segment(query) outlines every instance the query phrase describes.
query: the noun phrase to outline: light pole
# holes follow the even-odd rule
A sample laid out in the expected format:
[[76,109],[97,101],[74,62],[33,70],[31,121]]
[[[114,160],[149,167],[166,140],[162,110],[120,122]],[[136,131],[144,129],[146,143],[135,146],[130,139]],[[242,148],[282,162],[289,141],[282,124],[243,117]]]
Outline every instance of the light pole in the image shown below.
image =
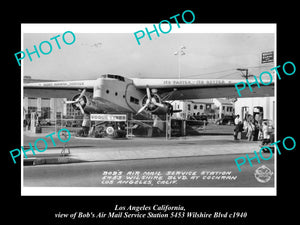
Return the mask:
[[181,78],[181,73],[180,60],[180,56],[187,54],[182,50],[186,49],[186,48],[185,46],[181,46],[178,51],[177,51],[173,54],[178,56],[178,76],[180,80]]

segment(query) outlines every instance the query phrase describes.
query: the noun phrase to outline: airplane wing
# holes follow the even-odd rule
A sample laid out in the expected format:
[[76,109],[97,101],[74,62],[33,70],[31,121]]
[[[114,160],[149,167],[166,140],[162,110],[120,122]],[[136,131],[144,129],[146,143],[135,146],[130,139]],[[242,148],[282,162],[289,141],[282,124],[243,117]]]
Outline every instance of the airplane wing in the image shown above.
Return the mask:
[[[146,79],[132,78],[133,82],[136,87],[140,89],[145,89],[148,87],[151,89],[157,89],[157,93],[163,98],[167,95],[167,100],[178,100],[195,99],[218,98],[228,97],[232,98],[237,97],[266,97],[275,95],[274,82],[266,86],[261,84],[259,89],[255,83],[250,87],[254,90],[251,92],[247,84],[244,90],[240,90],[241,96],[239,96],[235,87],[235,84],[239,82],[243,82],[247,83],[245,79],[241,80],[217,79]],[[250,83],[255,81],[249,79]],[[270,81],[262,81],[267,83]],[[242,83],[239,87],[242,88]]]
[[62,81],[48,82],[26,83],[23,84],[24,94],[25,97],[31,97],[52,98],[70,98],[79,93],[78,89],[79,90],[87,89],[86,90],[87,93],[92,93],[95,81],[96,80],[82,80],[80,81]]

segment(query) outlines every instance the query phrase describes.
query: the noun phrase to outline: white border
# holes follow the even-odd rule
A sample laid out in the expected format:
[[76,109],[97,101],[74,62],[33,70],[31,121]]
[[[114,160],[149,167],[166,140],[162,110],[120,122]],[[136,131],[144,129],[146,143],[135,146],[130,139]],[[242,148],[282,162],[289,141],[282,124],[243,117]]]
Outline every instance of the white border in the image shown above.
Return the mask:
[[[22,33],[63,33],[67,31],[71,31],[74,33],[132,33],[136,32],[140,30],[145,30],[146,26],[151,32],[154,24],[147,23],[149,24],[22,24],[21,27]],[[176,23],[172,23],[172,29],[169,34],[172,33],[276,33],[276,24],[211,24],[181,24],[179,29]],[[158,30],[158,24],[155,24],[157,28]]]
[[[76,196],[80,195],[85,196],[277,196],[277,153],[275,150],[274,177],[274,187],[270,188],[261,188],[255,187],[251,188],[237,187],[233,188],[221,187],[217,187],[204,188],[200,187],[182,188],[173,187],[169,188],[159,188],[153,187],[149,188],[141,187],[70,187],[24,187],[23,178],[23,153],[21,153],[21,195],[40,196]],[[75,33],[133,33],[148,27],[154,25],[150,24],[21,24],[21,49],[23,49],[23,33],[63,33],[67,31],[71,31]],[[277,65],[277,38],[277,26],[274,24],[181,24],[179,29],[176,24],[172,24],[173,28],[170,33],[273,33],[275,36],[274,46],[275,66]],[[277,84],[277,77],[276,75],[275,84],[275,141],[277,141]],[[21,61],[21,121],[23,121],[23,61]],[[23,145],[23,123],[21,123],[21,142]]]
[[199,187],[181,188],[173,187],[169,188],[153,187],[150,188],[146,187],[23,187],[21,191],[22,195],[37,196],[78,196],[76,195],[85,196],[275,196],[276,192],[275,188],[253,187],[238,187],[234,188],[220,187],[212,187],[206,188]]

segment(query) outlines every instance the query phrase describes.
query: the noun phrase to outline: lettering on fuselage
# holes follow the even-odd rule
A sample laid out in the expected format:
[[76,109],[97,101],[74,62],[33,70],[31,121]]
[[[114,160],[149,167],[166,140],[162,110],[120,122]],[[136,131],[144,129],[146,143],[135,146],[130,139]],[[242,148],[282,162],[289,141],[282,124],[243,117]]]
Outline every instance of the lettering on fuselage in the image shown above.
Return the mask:
[[163,85],[191,85],[208,84],[223,84],[227,82],[230,83],[232,82],[228,81],[216,79],[217,80],[163,80]]
[[83,86],[85,85],[84,82],[46,82],[48,83],[43,83],[42,86],[47,87],[52,87],[67,86],[74,86],[78,85],[79,86]]

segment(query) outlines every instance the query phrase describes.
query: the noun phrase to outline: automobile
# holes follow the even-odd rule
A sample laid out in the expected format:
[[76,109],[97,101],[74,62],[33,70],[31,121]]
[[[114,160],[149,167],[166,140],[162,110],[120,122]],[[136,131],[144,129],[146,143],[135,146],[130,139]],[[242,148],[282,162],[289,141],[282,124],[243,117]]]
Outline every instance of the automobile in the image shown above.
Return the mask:
[[39,120],[41,121],[39,122],[41,126],[44,126],[49,125],[50,127],[51,123],[50,119],[41,119],[43,120]]
[[196,115],[193,117],[197,120],[206,121],[209,119],[207,119],[207,115]]
[[218,125],[234,125],[234,117],[232,116],[224,116],[224,117],[217,120],[216,123]]
[[205,114],[201,115],[189,115],[187,121],[191,123],[190,124],[208,125],[208,122],[207,115],[203,115]]

